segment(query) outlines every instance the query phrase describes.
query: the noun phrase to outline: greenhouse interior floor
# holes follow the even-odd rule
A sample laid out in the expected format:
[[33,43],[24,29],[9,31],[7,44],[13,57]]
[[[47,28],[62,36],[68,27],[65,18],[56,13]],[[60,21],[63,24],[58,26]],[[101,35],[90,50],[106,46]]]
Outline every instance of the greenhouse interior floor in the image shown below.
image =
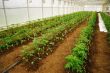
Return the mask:
[[[65,60],[65,56],[69,55],[71,52],[72,47],[74,47],[77,39],[79,36],[82,29],[87,26],[87,20],[84,21],[74,29],[66,35],[63,41],[59,42],[54,46],[54,50],[42,59],[39,63],[32,66],[24,65],[24,63],[20,62],[20,63],[15,65],[7,71],[7,72],[12,73],[67,73],[69,72],[65,70],[64,66],[66,62]],[[92,42],[90,46],[88,58],[87,63],[87,73],[110,73],[110,63],[109,59],[110,55],[110,49],[109,44],[107,40],[107,30],[103,21],[99,13],[98,15],[97,22],[95,26],[95,30],[93,36]],[[28,45],[30,45],[32,42],[32,40],[29,40],[29,41],[19,46],[14,46],[16,47],[11,48],[12,50],[5,51],[5,53],[2,53],[0,56],[0,73],[6,73],[6,72],[2,72],[9,66],[13,64],[20,59],[20,52],[22,47]]]
[[[41,61],[40,65],[42,65],[37,69],[33,71],[32,71],[34,68],[30,71],[31,70],[28,70],[24,65],[23,67],[22,63],[16,66],[8,72],[13,73],[29,73],[27,72],[32,73],[43,73],[47,72],[52,73],[65,73],[64,66],[65,62],[64,57],[70,53],[72,47],[74,46],[73,43],[75,43],[75,39],[78,38],[78,37],[80,33],[81,29],[82,29],[87,25],[86,23],[88,22],[84,22],[82,23],[77,27],[76,28],[76,29],[71,32],[66,36],[65,40],[60,43],[57,44],[57,47],[55,47],[55,51],[47,57],[42,61]],[[2,56],[0,59],[0,63],[2,63],[5,68],[10,64],[14,63],[20,51],[20,47],[22,46],[13,48],[13,51],[7,54]],[[26,44],[24,45],[26,45],[30,44],[28,43]]]
[[110,73],[110,63],[109,59],[110,55],[110,49],[109,45],[107,41],[107,33],[105,32],[100,31],[98,24],[96,26],[95,34],[94,32],[95,37],[94,35],[92,42],[93,40],[92,44],[93,43],[91,46],[90,51],[89,61],[88,65],[89,71],[91,73]]

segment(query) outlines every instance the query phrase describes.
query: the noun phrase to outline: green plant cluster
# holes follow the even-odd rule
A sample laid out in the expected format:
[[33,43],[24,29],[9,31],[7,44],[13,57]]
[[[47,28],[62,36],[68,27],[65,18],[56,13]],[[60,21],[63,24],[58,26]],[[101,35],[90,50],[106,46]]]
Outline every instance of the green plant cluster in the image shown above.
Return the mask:
[[13,32],[13,34],[11,33],[9,33],[11,34],[4,37],[0,38],[0,44],[1,42],[0,47],[0,52],[4,51],[5,50],[10,48],[11,47],[22,44],[23,42],[27,42],[26,41],[31,39],[32,41],[34,37],[39,36],[39,34],[41,34],[47,30],[47,29],[51,28],[51,29],[56,27],[60,25],[62,25],[62,23],[64,23],[72,19],[73,18],[74,18],[79,14],[77,13],[82,14],[80,12],[69,14],[62,16],[57,16],[52,18],[48,20],[46,19],[42,21],[35,21],[31,22],[28,24],[27,25],[15,28],[12,30],[13,29],[8,30],[6,30],[11,32],[11,30],[13,31],[14,29],[16,32],[17,33]]
[[66,69],[72,72],[83,73],[85,73],[85,64],[84,66],[85,62],[86,58],[87,60],[87,56],[88,52],[90,43],[91,42],[94,29],[94,27],[96,23],[96,12],[93,12],[91,17],[89,19],[87,27],[86,27],[82,30],[78,39],[76,43],[74,48],[72,50],[71,54],[65,57],[65,58],[67,62],[65,66],[65,70]]
[[[0,38],[4,38],[10,36],[11,36],[22,29],[32,29],[36,27],[41,25],[42,22],[46,22],[50,20],[54,19],[54,16],[53,18],[40,20],[35,20],[26,22],[22,24],[13,24],[9,26],[7,26],[8,28],[6,30],[0,31]],[[15,27],[15,25],[16,25],[16,26]],[[20,27],[20,25],[21,25],[21,26]]]
[[[74,13],[70,16],[73,17],[71,19],[66,22],[62,22],[61,24],[63,24],[52,29],[49,29],[43,33],[41,37],[34,38],[33,43],[27,46],[24,46],[21,52],[21,55],[24,60],[24,61],[33,60],[31,59],[33,56],[38,57],[36,56],[35,55],[37,54],[47,52],[45,50],[47,47],[49,51],[49,47],[48,46],[52,45],[56,45],[54,44],[60,40],[63,40],[64,36],[70,31],[73,29],[80,23],[86,19],[91,15],[91,12],[77,12],[79,13]],[[67,18],[69,19],[69,17]]]
[[108,39],[107,37],[109,44],[110,42],[110,16],[107,14],[103,12],[99,13],[101,14],[103,20],[108,32]]

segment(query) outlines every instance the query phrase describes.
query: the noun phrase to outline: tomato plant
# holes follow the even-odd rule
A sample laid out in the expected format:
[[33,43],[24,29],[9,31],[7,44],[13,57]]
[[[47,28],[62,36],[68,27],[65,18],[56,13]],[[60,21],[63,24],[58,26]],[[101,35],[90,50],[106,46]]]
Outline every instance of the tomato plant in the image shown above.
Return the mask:
[[89,50],[88,45],[89,47],[89,41],[90,43],[93,32],[96,21],[96,12],[93,12],[91,17],[90,17],[88,22],[88,26],[83,29],[80,34],[80,36],[77,41],[75,46],[72,50],[72,53],[66,57],[67,64],[66,62],[65,68],[70,70],[70,71],[74,72],[74,71],[78,73],[85,73],[85,69],[84,65],[85,61],[87,58],[88,48]]
[[[81,21],[85,20],[90,14],[88,11],[86,15],[86,12],[78,12],[76,13],[70,14],[70,16],[64,16],[64,19],[62,18],[59,26],[57,26],[51,29],[48,29],[42,33],[42,36],[34,38],[32,45],[34,47],[33,50],[30,46],[28,49],[24,47],[23,50],[27,49],[26,50],[26,52],[28,51],[28,53],[26,53],[25,56],[24,55],[23,52],[25,53],[25,51],[23,51],[21,55],[23,58],[27,59],[26,57],[25,58],[26,54],[27,54],[27,56],[30,56],[30,58],[34,56],[39,53],[45,52],[46,55],[48,55],[48,48],[46,52],[45,49],[50,45],[54,45],[49,43],[51,43],[51,42],[55,44],[57,42],[60,40],[63,40],[64,36],[71,30],[75,28],[79,23]],[[33,55],[29,55],[29,54],[33,54],[29,52],[33,52],[34,51]],[[58,22],[60,21],[59,19]],[[43,27],[45,27],[44,25]],[[40,48],[40,52],[39,50]]]

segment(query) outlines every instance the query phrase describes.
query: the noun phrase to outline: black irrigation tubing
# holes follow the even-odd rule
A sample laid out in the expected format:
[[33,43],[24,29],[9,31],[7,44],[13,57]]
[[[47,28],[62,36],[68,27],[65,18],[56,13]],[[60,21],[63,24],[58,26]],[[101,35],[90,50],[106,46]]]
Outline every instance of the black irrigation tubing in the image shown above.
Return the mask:
[[23,61],[20,59],[16,61],[12,64],[11,64],[1,72],[4,73],[9,73],[9,69],[10,70],[16,66],[17,65],[21,63]]

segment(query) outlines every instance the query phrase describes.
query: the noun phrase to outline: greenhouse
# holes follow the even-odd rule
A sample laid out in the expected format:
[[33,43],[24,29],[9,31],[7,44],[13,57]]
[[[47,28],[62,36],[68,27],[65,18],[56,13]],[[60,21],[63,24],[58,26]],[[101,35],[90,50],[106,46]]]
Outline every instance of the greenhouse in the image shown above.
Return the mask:
[[0,0],[0,73],[110,73],[110,0]]

